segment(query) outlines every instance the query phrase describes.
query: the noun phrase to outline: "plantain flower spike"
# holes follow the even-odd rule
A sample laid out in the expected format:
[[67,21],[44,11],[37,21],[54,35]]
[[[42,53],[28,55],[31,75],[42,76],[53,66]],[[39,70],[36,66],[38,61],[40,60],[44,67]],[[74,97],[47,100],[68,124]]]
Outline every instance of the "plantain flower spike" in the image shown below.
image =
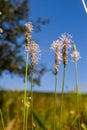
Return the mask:
[[80,58],[80,53],[77,51],[75,43],[72,47],[73,49],[73,53],[72,51],[71,57],[72,57],[74,62],[77,62],[81,57]]
[[26,37],[26,42],[25,51],[28,52],[30,48],[30,44],[31,34],[30,35],[31,31],[32,33],[33,27],[31,22],[27,22],[29,23],[25,24],[26,28],[25,39]]
[[33,67],[37,64],[38,64],[40,53],[41,55],[41,51],[38,44],[35,43],[35,41],[31,41],[31,45],[29,51],[31,62],[31,66],[33,66]]
[[63,57],[63,62],[64,66],[66,66],[68,62],[68,49],[71,48],[71,43],[72,39],[71,41],[72,37],[72,36],[68,34],[64,33],[65,34],[62,34],[60,38],[63,45],[62,53]]
[[59,68],[59,64],[62,59],[62,56],[61,51],[62,45],[60,41],[58,40],[57,40],[53,42],[50,48],[55,52],[55,66],[54,64],[55,73],[57,73]]

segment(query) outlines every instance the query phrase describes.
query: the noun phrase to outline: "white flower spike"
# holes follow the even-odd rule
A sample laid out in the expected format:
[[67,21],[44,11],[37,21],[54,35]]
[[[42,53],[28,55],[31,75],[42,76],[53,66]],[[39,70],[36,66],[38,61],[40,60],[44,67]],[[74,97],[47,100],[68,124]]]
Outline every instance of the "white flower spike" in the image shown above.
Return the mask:
[[73,51],[71,55],[71,57],[72,57],[74,62],[77,62],[81,57],[80,58],[80,54],[76,49],[76,45],[74,43],[73,47]]

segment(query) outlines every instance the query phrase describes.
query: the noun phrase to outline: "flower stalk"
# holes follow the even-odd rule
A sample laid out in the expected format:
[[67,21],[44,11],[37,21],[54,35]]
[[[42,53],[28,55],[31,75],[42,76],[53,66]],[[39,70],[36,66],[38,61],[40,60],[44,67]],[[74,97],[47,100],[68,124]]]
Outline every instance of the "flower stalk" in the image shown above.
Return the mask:
[[55,86],[54,99],[54,120],[53,125],[54,123],[53,127],[54,125],[54,130],[56,130],[56,106],[57,96],[57,92],[58,80],[58,73],[56,73],[55,76]]
[[64,65],[63,75],[62,86],[62,93],[61,91],[62,95],[61,93],[61,98],[60,111],[60,115],[59,126],[59,130],[61,130],[62,126],[62,118],[63,106],[64,93],[64,87],[66,74],[66,65]]
[[3,130],[5,130],[4,122],[3,115],[1,110],[0,108],[0,113],[1,119]]
[[58,73],[60,60],[62,60],[62,56],[61,51],[62,46],[59,40],[57,40],[53,42],[51,46],[51,48],[55,53],[55,63],[54,67],[55,71],[55,85],[54,98],[54,114],[53,125],[53,129],[56,130],[56,105],[57,97],[57,93],[58,79]]
[[74,43],[73,48],[73,54],[72,52],[71,56],[73,59],[75,65],[75,69],[76,83],[76,111],[77,115],[79,115],[77,119],[77,121],[78,129],[81,130],[80,122],[80,118],[79,105],[79,100],[78,87],[78,68],[77,70],[78,66],[77,68],[77,62],[80,58],[80,53],[77,51],[76,46]]
[[75,69],[76,81],[76,111],[77,115],[79,115],[78,119],[77,120],[78,129],[81,130],[80,123],[80,118],[79,105],[79,100],[78,87],[78,73],[77,66],[77,62],[75,62]]
[[[28,49],[29,55],[30,55],[31,67],[31,83],[30,87],[31,95],[31,106],[33,109],[33,81],[34,71],[34,67],[37,63],[38,64],[39,55],[41,51],[40,50],[39,46],[33,41],[32,40]],[[34,123],[33,118],[33,114],[31,115],[32,119],[32,130],[33,130],[33,125]]]
[[71,43],[70,45],[72,36],[68,34],[64,33],[65,34],[62,34],[60,38],[61,40],[61,42],[63,45],[62,53],[63,61],[64,68],[63,73],[62,88],[61,100],[60,107],[60,115],[59,126],[59,130],[63,129],[62,128],[62,120],[63,106],[63,102],[64,92],[64,88],[66,73],[66,66],[68,63],[68,49],[71,48]]
[[[31,71],[31,85],[30,89],[31,93],[31,106],[33,109],[33,80],[34,70],[34,66],[32,66]],[[31,122],[32,126],[32,130],[33,130],[33,123],[34,125],[33,117],[33,113],[31,116],[32,124]]]
[[26,101],[27,103],[26,99],[26,95],[27,83],[28,71],[28,53],[26,53],[26,70],[25,75],[24,88],[24,117],[23,126],[23,130],[26,130]]
[[28,115],[30,107],[30,103],[27,98],[26,103],[26,130],[27,130],[28,122]]
[[31,23],[28,23],[24,26],[26,26],[26,31],[25,35],[26,43],[25,47],[26,55],[26,63],[25,74],[24,87],[24,113],[23,126],[23,130],[27,130],[27,115],[28,117],[27,113],[28,115],[27,110],[27,106],[26,108],[27,100],[26,96],[27,86],[28,72],[28,54],[29,56],[28,52],[30,47],[30,41],[31,35],[30,34],[33,28]]

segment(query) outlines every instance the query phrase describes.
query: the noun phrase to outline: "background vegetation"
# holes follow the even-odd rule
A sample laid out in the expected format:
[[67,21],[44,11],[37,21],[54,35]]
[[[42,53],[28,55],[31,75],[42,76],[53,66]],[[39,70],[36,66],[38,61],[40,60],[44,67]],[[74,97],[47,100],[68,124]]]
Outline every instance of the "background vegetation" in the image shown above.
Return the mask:
[[[2,111],[5,124],[5,130],[21,130],[23,125],[23,92],[15,91],[0,91],[0,107]],[[38,93],[34,92],[34,108],[36,112],[48,130],[52,130],[53,128],[53,115],[54,101],[54,97],[53,99],[54,94],[52,93]],[[76,113],[75,112],[75,94],[73,93],[66,93],[68,94],[64,94],[63,114],[63,129],[66,130],[70,130],[71,125],[75,118]],[[81,94],[79,95],[80,103],[79,101],[80,107],[80,122],[86,124],[87,120],[87,95],[85,94]],[[57,96],[57,100],[56,104],[57,108],[56,120],[56,124],[58,125],[59,119],[60,99],[61,95],[59,93]],[[41,130],[41,129],[40,125],[35,117],[34,116],[34,121],[36,129],[37,130]],[[31,115],[29,112],[28,124],[28,128],[31,129]],[[73,126],[72,130],[76,130],[78,129],[76,123]],[[1,120],[0,118],[0,129],[2,129],[2,125]],[[31,93],[27,92],[27,96],[31,95],[29,94]]]
[[[40,17],[35,20],[37,21],[33,21],[30,18],[30,13],[31,15],[30,8],[29,0],[23,0],[19,1],[9,0],[0,0],[0,29],[4,30],[2,34],[0,34],[0,76],[2,76],[4,72],[7,73],[7,72],[14,75],[14,74],[20,76],[24,77],[25,71],[25,59],[24,55],[25,47],[25,27],[24,27],[27,22],[32,21],[33,25],[35,32],[40,32],[41,30],[41,25],[45,25],[45,24],[49,23],[49,19],[48,18],[44,19],[41,19]],[[46,70],[45,66],[43,65],[39,65],[37,71],[36,69],[34,70],[36,75],[34,79],[34,83],[40,85],[40,79],[43,74]],[[28,71],[29,77],[28,79],[30,79],[30,72],[29,73]],[[29,71],[31,69],[29,65]]]

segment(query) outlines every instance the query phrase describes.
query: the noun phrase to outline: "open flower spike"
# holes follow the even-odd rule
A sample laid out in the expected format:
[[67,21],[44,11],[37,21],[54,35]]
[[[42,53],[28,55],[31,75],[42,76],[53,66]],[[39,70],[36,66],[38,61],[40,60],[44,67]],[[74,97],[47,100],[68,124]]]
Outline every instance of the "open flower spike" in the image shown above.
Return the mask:
[[29,52],[31,63],[32,68],[33,67],[38,64],[39,59],[41,54],[41,51],[39,45],[34,42],[36,41],[31,41],[31,44],[29,48]]
[[55,63],[54,67],[55,71],[55,86],[54,99],[54,113],[53,126],[54,128],[52,129],[56,130],[56,98],[57,88],[58,84],[57,86],[58,82],[58,76],[59,64],[62,59],[62,52],[61,54],[62,45],[60,41],[58,40],[57,40],[53,42],[50,48],[51,48],[51,51],[52,49],[55,53]]
[[62,53],[63,57],[63,61],[64,67],[67,65],[68,61],[68,51],[71,47],[72,37],[70,34],[67,34],[65,33],[61,35],[60,39],[63,46]]
[[50,48],[51,48],[51,51],[52,49],[55,53],[55,67],[54,65],[55,73],[59,72],[58,71],[60,62],[62,59],[62,52],[61,54],[62,45],[60,41],[58,40],[54,41],[53,42]]
[[62,93],[61,98],[60,111],[60,115],[59,126],[59,130],[63,129],[62,128],[62,116],[63,106],[63,102],[64,88],[65,81],[66,71],[66,66],[68,63],[68,51],[71,47],[72,37],[70,34],[68,34],[65,33],[61,35],[60,39],[63,47],[62,49],[62,53],[64,68],[63,74],[62,87]]
[[[81,57],[80,58],[80,53],[77,51],[75,43],[72,47],[73,49],[73,53],[72,51],[71,57],[72,57],[75,64],[75,70],[76,84],[76,110],[77,116],[76,116],[77,120],[78,130],[81,130],[80,122],[80,118],[79,105],[79,101],[78,88],[78,73],[77,66],[77,62]],[[78,116],[78,119],[77,117]]]

